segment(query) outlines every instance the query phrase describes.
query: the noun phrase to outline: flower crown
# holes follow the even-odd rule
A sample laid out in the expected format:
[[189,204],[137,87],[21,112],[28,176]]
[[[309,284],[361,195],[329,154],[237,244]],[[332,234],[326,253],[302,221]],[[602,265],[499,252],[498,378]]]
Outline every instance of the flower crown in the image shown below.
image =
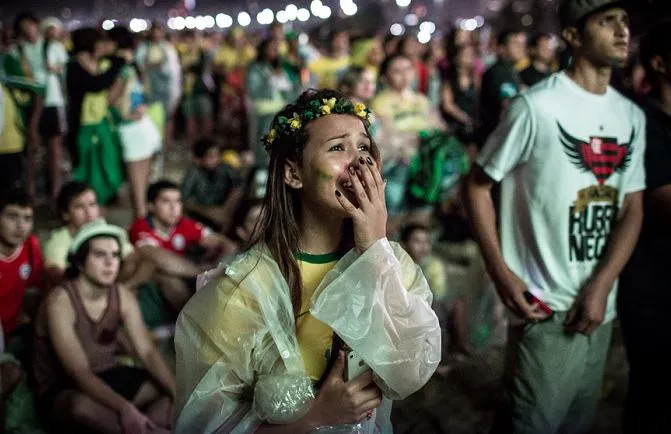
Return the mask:
[[332,114],[352,114],[362,119],[368,128],[372,119],[370,110],[362,103],[352,103],[349,99],[345,98],[337,99],[333,97],[329,99],[315,99],[309,102],[309,108],[299,113],[294,112],[291,118],[284,116],[278,116],[275,121],[270,130],[262,139],[267,150],[269,150],[272,144],[280,135],[287,136],[296,134],[305,125],[311,121],[324,116]]

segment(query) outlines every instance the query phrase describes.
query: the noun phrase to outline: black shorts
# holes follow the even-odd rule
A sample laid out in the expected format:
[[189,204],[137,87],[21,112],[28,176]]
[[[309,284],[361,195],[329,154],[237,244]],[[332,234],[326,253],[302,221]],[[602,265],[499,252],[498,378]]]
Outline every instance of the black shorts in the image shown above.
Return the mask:
[[[113,390],[127,400],[132,402],[143,383],[151,379],[146,370],[132,367],[122,366],[118,366],[96,375]],[[74,383],[68,378],[61,378],[49,386],[39,396],[37,401],[38,409],[43,416],[48,417],[55,400],[61,393],[70,390],[76,389]]]
[[60,136],[64,136],[67,131],[67,124],[65,112],[65,107],[45,107],[42,113],[39,124],[39,132],[42,137],[48,138]]
[[25,182],[25,157],[23,152],[17,152],[19,153],[0,154],[0,192],[24,186]]

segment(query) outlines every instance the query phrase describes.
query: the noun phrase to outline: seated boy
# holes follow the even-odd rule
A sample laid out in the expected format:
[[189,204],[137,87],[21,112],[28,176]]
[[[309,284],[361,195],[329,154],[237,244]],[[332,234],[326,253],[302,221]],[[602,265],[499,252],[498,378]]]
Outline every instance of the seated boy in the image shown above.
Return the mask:
[[155,277],[162,285],[169,285],[175,290],[168,294],[164,294],[174,309],[178,312],[190,297],[195,287],[195,279],[201,272],[211,268],[207,265],[197,265],[185,257],[188,248],[197,246],[216,252],[217,257],[235,250],[231,242],[221,235],[183,215],[181,194],[178,186],[170,181],[163,180],[150,185],[147,192],[147,199],[149,214],[135,221],[130,228],[130,239],[140,254],[145,258],[152,261],[157,270]]
[[11,190],[0,196],[0,318],[7,350],[17,356],[23,347],[20,337],[15,333],[23,312],[29,319],[35,312],[38,300],[33,296],[32,303],[24,304],[24,297],[29,288],[41,288],[43,284],[43,262],[39,242],[35,236],[31,234],[33,227],[33,210],[31,200],[27,193],[21,190]]
[[[66,280],[47,295],[37,320],[34,347],[33,369],[37,390],[39,412],[50,426],[56,425],[69,432],[125,433],[166,432],[170,427],[172,403],[175,395],[175,381],[157,347],[152,342],[142,319],[136,297],[126,286],[118,283],[121,259],[121,239],[124,235],[124,230],[101,221],[94,221],[81,228],[71,242]],[[122,325],[129,338],[133,351],[143,363],[144,369],[120,366],[116,356],[120,349],[119,333]]]
[[181,185],[181,192],[184,199],[184,208],[189,216],[225,234],[231,224],[232,217],[244,194],[243,178],[234,168],[223,162],[221,152],[215,142],[209,138],[202,138],[195,142],[192,151],[195,165],[188,169]]
[[[465,302],[462,298],[450,293],[447,286],[447,270],[443,262],[436,257],[431,255],[431,245],[429,241],[428,229],[424,226],[417,224],[409,224],[401,230],[401,245],[415,262],[421,267],[434,296],[434,307],[441,322],[447,329],[449,354],[450,358],[470,355],[468,340],[469,332]],[[438,372],[444,372],[444,369],[439,368]]]
[[[57,198],[58,213],[66,226],[53,230],[45,246],[44,253],[48,279],[51,287],[60,284],[64,276],[67,263],[67,255],[73,239],[78,230],[86,224],[101,218],[99,205],[95,193],[88,184],[78,181],[71,181],[63,186]],[[120,274],[120,281],[132,290],[136,290],[139,285],[151,279],[154,271],[153,263],[145,259],[136,253],[125,235],[121,241],[123,263]]]

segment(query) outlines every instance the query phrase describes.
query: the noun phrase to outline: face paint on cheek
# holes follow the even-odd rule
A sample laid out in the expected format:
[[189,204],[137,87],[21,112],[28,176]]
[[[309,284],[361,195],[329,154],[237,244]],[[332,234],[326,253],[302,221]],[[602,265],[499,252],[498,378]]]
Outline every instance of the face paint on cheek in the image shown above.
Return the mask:
[[316,171],[316,175],[319,180],[327,182],[327,181],[331,181],[334,177],[330,174],[322,169],[317,169]]

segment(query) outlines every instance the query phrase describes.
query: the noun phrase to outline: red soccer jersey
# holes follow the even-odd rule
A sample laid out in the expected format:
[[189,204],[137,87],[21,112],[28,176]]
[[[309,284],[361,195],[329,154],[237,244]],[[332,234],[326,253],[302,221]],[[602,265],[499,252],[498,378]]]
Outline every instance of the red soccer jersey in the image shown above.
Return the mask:
[[211,232],[211,230],[196,222],[186,217],[182,217],[178,223],[173,227],[169,233],[164,233],[155,227],[151,215],[137,220],[131,226],[129,238],[131,242],[137,247],[145,245],[152,245],[182,255],[184,254],[187,247],[198,243]]
[[5,337],[7,337],[15,330],[21,309],[23,298],[27,288],[41,286],[43,282],[43,262],[39,242],[35,236],[31,235],[26,242],[8,257],[0,257],[0,317]]

